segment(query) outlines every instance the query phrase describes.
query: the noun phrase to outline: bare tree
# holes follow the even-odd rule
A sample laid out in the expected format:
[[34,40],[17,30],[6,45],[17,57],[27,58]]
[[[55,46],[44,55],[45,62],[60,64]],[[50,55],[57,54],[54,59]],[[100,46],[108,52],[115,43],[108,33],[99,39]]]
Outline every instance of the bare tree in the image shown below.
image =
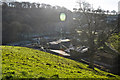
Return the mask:
[[27,6],[26,2],[22,2],[22,8],[27,8],[27,7],[26,4]]
[[14,7],[14,2],[9,2],[9,6],[11,7]]
[[5,7],[9,7],[8,6],[6,2],[3,2],[2,5],[2,7],[7,8]]
[[14,7],[17,8],[21,8],[23,6],[18,2],[14,2]]
[[106,12],[108,15],[109,11],[109,10],[107,10]]
[[30,2],[26,2],[27,8],[31,8],[31,3]]
[[46,8],[46,4],[42,3],[41,6],[42,8]]
[[[80,39],[85,39],[81,41],[87,42],[86,43],[86,44],[89,48],[88,52],[90,64],[89,65],[90,68],[94,69],[94,60],[98,50],[102,47],[104,47],[104,49],[108,49],[112,51],[106,44],[107,40],[114,31],[116,30],[117,26],[115,23],[113,23],[109,25],[106,20],[109,15],[105,14],[101,14],[102,10],[103,9],[92,10],[92,9],[89,4],[84,2],[80,3],[79,2],[81,12],[78,13],[79,17],[78,17],[74,20],[77,20],[79,25],[79,28],[76,29],[77,33],[78,31],[82,32],[77,34],[80,34]],[[92,13],[90,13],[86,10],[90,9],[89,12],[91,9]],[[94,13],[95,12],[97,13]]]
[[47,4],[46,7],[47,8],[49,8],[50,10],[51,6],[52,5]]
[[35,4],[37,5],[37,8],[40,8],[40,3]]
[[113,13],[115,15],[118,13],[114,10],[112,10],[111,13]]
[[76,13],[77,9],[77,8],[73,8],[73,9]]

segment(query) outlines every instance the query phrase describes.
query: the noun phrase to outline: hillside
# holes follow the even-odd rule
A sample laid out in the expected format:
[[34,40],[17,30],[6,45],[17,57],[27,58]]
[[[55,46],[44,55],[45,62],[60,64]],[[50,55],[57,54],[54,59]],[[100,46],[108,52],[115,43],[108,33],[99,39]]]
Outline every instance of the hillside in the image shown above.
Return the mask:
[[[62,9],[58,10],[59,9],[49,8],[15,8],[7,7],[3,7],[2,10],[2,22],[3,20],[2,27],[2,32],[3,30],[2,36],[3,34],[2,38],[2,42],[3,44],[10,43],[23,40],[26,39],[25,35],[27,35],[28,36],[36,33],[37,34],[44,34],[53,33],[55,34],[57,29],[57,34],[59,31],[59,27],[61,27],[59,16],[62,11],[63,13]],[[66,13],[67,17],[67,19],[64,23],[64,27],[63,28],[65,31],[69,31],[70,30],[72,26],[72,21],[71,23],[72,18],[71,17],[72,13],[70,11],[66,10],[63,12]]]
[[88,65],[78,62],[65,58],[48,53],[37,50],[32,49],[24,47],[12,46],[2,46],[2,78],[104,78],[102,79],[111,78],[116,78],[120,79],[120,76],[105,72],[100,70],[96,68],[95,68],[94,72],[92,69],[86,67],[88,66]]

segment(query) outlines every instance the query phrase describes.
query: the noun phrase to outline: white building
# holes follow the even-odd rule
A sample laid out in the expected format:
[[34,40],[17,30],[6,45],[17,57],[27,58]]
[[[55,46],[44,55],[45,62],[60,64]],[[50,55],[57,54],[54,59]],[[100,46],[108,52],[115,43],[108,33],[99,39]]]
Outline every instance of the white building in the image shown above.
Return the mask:
[[118,3],[118,12],[120,15],[120,0]]

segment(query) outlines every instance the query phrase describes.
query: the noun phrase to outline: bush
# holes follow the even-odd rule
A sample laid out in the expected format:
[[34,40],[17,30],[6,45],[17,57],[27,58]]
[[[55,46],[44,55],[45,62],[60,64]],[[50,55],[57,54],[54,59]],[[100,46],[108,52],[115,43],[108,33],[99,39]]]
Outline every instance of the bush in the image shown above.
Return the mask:
[[119,53],[120,51],[120,33],[116,33],[114,34],[110,37],[108,41],[114,49],[116,49]]

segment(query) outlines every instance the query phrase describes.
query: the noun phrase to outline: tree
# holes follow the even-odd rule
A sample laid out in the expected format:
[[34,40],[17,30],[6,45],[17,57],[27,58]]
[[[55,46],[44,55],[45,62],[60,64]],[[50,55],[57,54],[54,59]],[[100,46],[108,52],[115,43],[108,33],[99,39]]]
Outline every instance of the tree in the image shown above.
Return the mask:
[[31,8],[31,3],[30,2],[26,2],[27,8]]
[[36,8],[36,3],[32,3],[31,6],[32,8]]
[[112,10],[111,13],[113,13],[115,15],[118,13],[114,10]]
[[106,11],[108,15],[109,11],[109,10]]
[[35,4],[37,5],[37,8],[40,8],[40,3]]
[[22,2],[22,8],[27,8],[27,3],[26,2]]
[[7,8],[8,7],[7,3],[3,2],[2,5],[2,7]]
[[11,7],[14,7],[14,2],[9,2],[9,6]]
[[77,8],[73,8],[73,9],[76,13],[77,9]]
[[42,8],[46,8],[46,4],[42,3],[41,6]]
[[[111,50],[106,44],[107,40],[110,36],[116,29],[117,27],[116,23],[112,23],[112,24],[107,23],[106,19],[108,18],[106,17],[110,15],[104,14],[99,14],[103,11],[100,9],[98,9],[95,11],[100,13],[93,13],[95,12],[90,13],[87,11],[85,10],[89,9],[92,10],[92,9],[88,3],[84,3],[86,2],[82,3],[79,3],[81,11],[82,12],[77,12],[79,17],[76,18],[76,19],[78,22],[79,27],[75,30],[78,32],[79,31],[82,33],[77,33],[80,35],[80,39],[84,39],[82,41],[86,42],[86,44],[89,48],[88,52],[89,56],[89,62],[90,60],[89,68],[95,69],[94,68],[94,61],[97,51],[102,47],[104,47],[104,49],[108,49]],[[84,7],[81,7],[82,6]]]
[[52,6],[48,4],[47,3],[46,8],[50,9],[51,7]]

